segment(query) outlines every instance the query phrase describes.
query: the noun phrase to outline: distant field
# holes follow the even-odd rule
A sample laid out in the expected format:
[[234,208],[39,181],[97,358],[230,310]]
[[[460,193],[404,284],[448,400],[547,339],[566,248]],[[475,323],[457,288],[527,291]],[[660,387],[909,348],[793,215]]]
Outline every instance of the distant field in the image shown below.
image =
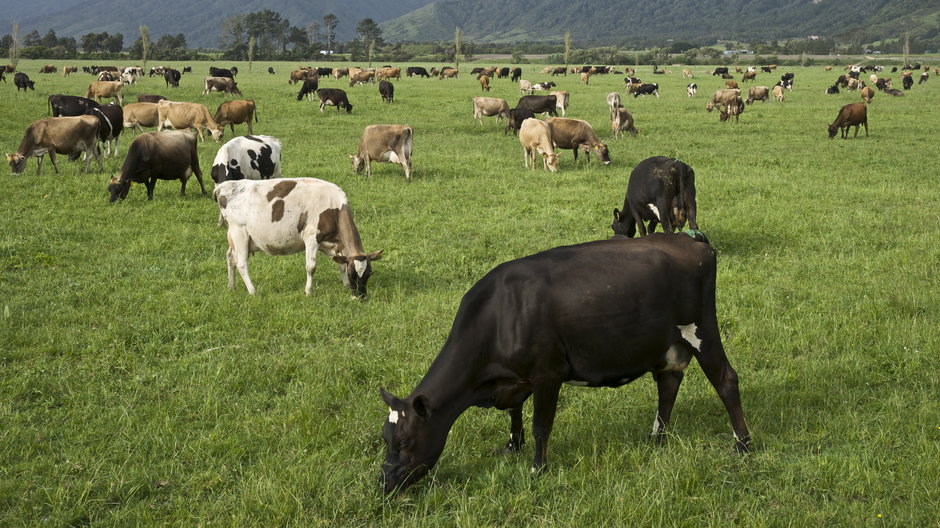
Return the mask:
[[[940,341],[937,140],[940,135],[940,79],[934,77],[897,99],[878,93],[869,109],[870,137],[828,140],[826,129],[842,105],[860,100],[857,92],[823,95],[840,71],[795,67],[795,86],[784,101],[749,105],[738,123],[721,123],[704,105],[723,81],[694,66],[699,97],[688,99],[680,72],[653,76],[649,66],[636,71],[644,81],[661,83],[661,98],[622,96],[641,133],[635,139],[612,140],[605,95],[623,89],[622,75],[595,76],[586,87],[572,75],[551,79],[572,93],[569,116],[588,120],[610,148],[613,164],[574,162],[566,150],[557,174],[524,169],[522,147],[489,117],[482,127],[472,121],[470,98],[481,94],[475,78],[395,80],[397,103],[384,106],[374,86],[349,88],[346,81],[322,80],[321,86],[346,88],[355,107],[351,115],[296,100],[297,86],[286,84],[291,63],[239,63],[238,86],[259,105],[255,133],[275,135],[283,141],[283,175],[331,180],[346,190],[367,251],[386,250],[374,267],[367,304],[352,302],[328,259],[321,259],[313,297],[304,297],[303,257],[254,256],[249,264],[258,295],[226,289],[225,230],[216,227],[217,206],[191,179],[183,198],[178,183],[160,181],[150,203],[142,186],[133,187],[124,203],[107,203],[107,180],[118,173],[133,132],[122,139],[119,158],[105,160],[105,172],[80,173],[80,164],[61,160],[59,176],[47,162],[38,178],[34,159],[23,174],[0,176],[0,526],[706,526],[935,526],[940,502]],[[743,405],[755,442],[751,456],[731,458],[732,437],[726,412],[697,365],[687,369],[665,448],[645,442],[655,411],[656,388],[649,376],[614,391],[564,387],[550,445],[550,468],[541,478],[530,477],[531,442],[516,456],[498,456],[510,423],[498,410],[471,409],[456,423],[441,461],[426,479],[401,496],[384,498],[376,485],[385,451],[380,429],[388,414],[378,388],[406,397],[443,345],[462,294],[496,264],[548,248],[609,237],[613,208],[622,206],[628,175],[637,162],[654,155],[674,156],[696,169],[699,225],[719,251],[718,312],[726,350],[740,377]],[[16,93],[13,83],[0,84],[0,146],[13,153],[30,121],[46,116],[48,94],[83,94],[92,76],[36,73],[45,61],[22,61],[19,67],[38,83],[36,92]],[[352,173],[350,159],[364,125],[405,122],[415,128],[414,180],[408,185],[399,166],[376,165],[370,178]],[[200,95],[209,63],[195,63],[178,90],[153,77],[126,88],[129,101],[141,92],[206,103],[213,112],[224,97]],[[515,103],[520,91],[507,80],[493,79],[490,95]],[[219,144],[209,141],[198,146],[207,189],[212,190],[209,168]],[[542,82],[541,66],[525,65],[523,78]],[[756,84],[773,86],[780,71],[758,75]]]

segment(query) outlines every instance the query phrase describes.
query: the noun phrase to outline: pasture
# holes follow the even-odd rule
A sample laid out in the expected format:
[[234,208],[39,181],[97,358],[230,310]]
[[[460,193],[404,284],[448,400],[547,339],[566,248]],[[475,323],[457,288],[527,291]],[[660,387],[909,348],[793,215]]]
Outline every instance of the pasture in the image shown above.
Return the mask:
[[[374,85],[349,88],[346,80],[321,80],[321,87],[343,87],[355,108],[351,115],[295,98],[300,86],[286,84],[293,63],[239,63],[238,87],[259,106],[254,131],[281,139],[283,176],[324,178],[345,189],[367,251],[385,250],[370,279],[368,303],[352,302],[333,264],[321,256],[311,298],[304,296],[303,256],[254,255],[249,264],[258,295],[226,289],[226,230],[217,227],[218,207],[191,179],[183,198],[177,182],[158,181],[153,202],[139,184],[122,203],[107,204],[107,182],[118,173],[133,132],[125,131],[118,158],[107,158],[103,174],[59,158],[59,176],[47,162],[38,178],[34,157],[23,174],[0,173],[0,526],[730,526],[929,526],[940,520],[940,343],[937,140],[940,135],[940,77],[895,98],[879,92],[868,109],[870,137],[828,140],[826,129],[842,105],[861,100],[857,92],[823,95],[840,71],[792,67],[757,76],[757,84],[772,87],[784,70],[797,75],[785,101],[750,104],[737,123],[722,123],[704,105],[724,82],[695,66],[698,97],[689,99],[680,73],[652,76],[650,67],[638,67],[637,77],[660,84],[661,98],[623,96],[623,75],[594,76],[586,87],[573,75],[550,79],[572,94],[568,116],[587,120],[610,149],[610,166],[562,154],[558,173],[525,170],[520,142],[487,117],[482,127],[471,120],[471,97],[483,95],[517,101],[520,91],[507,79],[493,79],[486,95],[468,72],[456,80],[405,78],[395,82],[395,105],[383,104]],[[444,343],[463,292],[500,262],[561,245],[610,237],[613,207],[622,207],[628,175],[637,162],[654,155],[676,157],[696,170],[699,224],[718,251],[718,314],[729,359],[740,375],[742,402],[755,445],[751,455],[733,458],[731,433],[724,407],[696,364],[687,369],[664,448],[645,441],[656,409],[656,387],[648,375],[620,389],[562,388],[546,474],[531,477],[532,441],[517,455],[498,455],[510,428],[505,412],[472,408],[457,421],[438,466],[420,483],[400,496],[383,497],[377,483],[385,448],[380,431],[388,412],[378,388],[407,397]],[[0,145],[14,153],[29,122],[47,116],[46,96],[56,93],[83,95],[92,75],[36,74],[44,61],[22,61],[19,68],[36,81],[36,92],[17,93],[12,83],[0,84]],[[414,172],[408,185],[399,166],[377,163],[370,178],[352,173],[350,160],[364,126],[376,123],[404,123],[414,127]],[[125,88],[127,102],[144,92],[206,104],[213,113],[224,96],[200,94],[208,63],[195,63],[176,90],[154,76]],[[611,139],[605,96],[619,90],[640,131],[637,138]],[[217,144],[210,140],[198,146],[206,187]],[[540,65],[523,65],[523,79],[545,81]],[[526,436],[530,439],[531,401],[525,409]]]

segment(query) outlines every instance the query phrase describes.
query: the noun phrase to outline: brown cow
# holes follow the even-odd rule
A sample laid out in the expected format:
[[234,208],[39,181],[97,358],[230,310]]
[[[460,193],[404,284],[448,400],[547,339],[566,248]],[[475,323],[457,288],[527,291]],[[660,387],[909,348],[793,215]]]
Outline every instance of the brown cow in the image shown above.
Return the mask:
[[300,68],[302,69],[295,70],[291,72],[290,77],[288,83],[292,84],[296,82],[302,82],[309,78],[318,78],[317,71],[313,69],[307,68]]
[[140,135],[132,141],[121,169],[120,178],[111,178],[108,188],[111,202],[125,198],[133,182],[146,184],[148,200],[152,200],[156,180],[181,180],[180,196],[184,196],[187,180],[194,173],[204,195],[206,194],[198,159],[195,136],[189,131],[169,131],[167,132],[150,132]]
[[123,99],[122,94],[123,82],[119,81],[97,81],[90,84],[84,97],[89,99],[93,98],[100,103],[101,98],[112,98],[117,100],[119,104],[123,105]]
[[479,82],[481,86],[481,91],[490,91],[490,87],[489,83],[490,77],[482,73],[479,77]]
[[749,105],[756,101],[760,101],[765,102],[769,99],[769,95],[770,89],[766,86],[751,86],[748,91],[748,96],[744,103]]
[[738,115],[743,111],[744,105],[741,99],[739,89],[722,89],[715,92],[712,98],[706,106],[706,111],[710,112],[717,106],[720,112],[720,121],[723,122],[729,119],[729,117],[735,117],[735,121],[738,122]]
[[56,73],[58,68],[54,65],[43,65],[39,71],[40,74]]
[[378,70],[376,77],[379,80],[386,79],[390,79],[394,78],[400,80],[401,78],[401,67],[392,68],[388,67],[383,67]]
[[534,118],[527,118],[522,123],[519,132],[519,140],[524,150],[526,168],[529,168],[529,159],[532,158],[532,170],[536,169],[536,161],[540,155],[543,162],[543,168],[553,172],[557,172],[559,154],[554,151],[551,131],[548,125],[544,122]]
[[40,174],[43,158],[47,152],[57,175],[59,171],[55,162],[55,154],[73,154],[84,152],[86,159],[84,172],[88,171],[92,158],[98,162],[99,170],[103,170],[97,147],[99,123],[98,117],[87,115],[82,116],[45,118],[32,122],[27,129],[16,153],[5,155],[15,175],[24,172],[29,157],[38,157],[37,176]]
[[473,119],[478,120],[481,126],[483,123],[483,116],[497,116],[497,125],[503,117],[508,119],[509,115],[509,108],[506,99],[487,97],[475,97],[472,99],[473,111]]
[[447,68],[442,70],[439,75],[439,79],[448,78],[453,78],[457,79],[459,71],[453,68]]
[[[584,151],[587,155],[593,151],[597,158],[606,165],[611,163],[607,146],[598,139],[591,125],[586,121],[576,119],[553,117],[549,117],[545,121],[550,127],[552,140],[556,148],[565,149],[572,149],[575,163],[577,163],[578,150]],[[588,162],[590,162],[590,156],[587,156]]]
[[371,161],[388,162],[401,165],[404,169],[406,181],[410,183],[411,171],[411,161],[413,134],[413,129],[407,125],[370,125],[365,128],[360,140],[357,155],[351,156],[354,172],[358,174],[365,168],[366,176],[371,176]]
[[727,89],[739,89],[739,86],[737,82],[733,80],[727,80],[725,84]]
[[755,81],[757,73],[754,71],[749,71],[745,73],[744,74],[742,78],[742,82]]
[[252,117],[257,122],[256,106],[254,100],[234,100],[224,102],[219,106],[214,116],[214,119],[218,125],[224,128],[225,125],[229,125],[234,136],[234,124],[247,124],[249,135],[253,134],[252,125]]
[[334,68],[332,71],[332,76],[337,80],[341,78],[342,77],[347,76],[349,72],[349,68]]
[[233,94],[242,95],[242,92],[238,89],[237,85],[233,79],[228,77],[216,77],[208,76],[204,78],[204,90],[201,94],[206,95],[210,92],[218,91],[227,94]]
[[125,106],[123,110],[124,114],[124,128],[132,128],[139,133],[143,131],[141,127],[156,127],[159,121],[158,116],[158,105],[154,102],[140,102],[136,103],[131,103]]
[[867,107],[865,103],[858,102],[846,105],[842,107],[836,119],[828,128],[829,138],[831,139],[835,136],[837,131],[841,131],[841,137],[846,140],[848,136],[848,130],[850,126],[855,126],[855,133],[854,137],[857,138],[860,125],[864,125],[866,132],[866,137],[868,136]]
[[221,141],[225,129],[216,123],[206,106],[201,103],[161,101],[157,104],[158,112],[158,132],[169,126],[178,130],[193,128],[197,130],[199,139],[204,140],[203,130],[208,129],[215,142]]
[[67,77],[68,76],[72,73],[79,71],[77,66],[65,66],[63,69],[63,76]]
[[634,120],[632,115],[626,108],[617,108],[612,114],[612,118],[611,127],[614,138],[622,137],[624,131],[630,133],[631,137],[637,137],[638,131],[634,125]]
[[355,73],[350,73],[349,83],[349,87],[352,87],[358,84],[361,85],[367,82],[375,83],[375,73],[370,71],[360,71]]

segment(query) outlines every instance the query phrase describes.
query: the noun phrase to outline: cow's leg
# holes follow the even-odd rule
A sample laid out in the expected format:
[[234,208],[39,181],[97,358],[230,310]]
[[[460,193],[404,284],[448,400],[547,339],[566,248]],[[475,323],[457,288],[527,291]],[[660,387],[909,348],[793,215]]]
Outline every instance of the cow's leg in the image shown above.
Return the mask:
[[[147,191],[148,200],[153,200],[153,193],[155,188],[155,184],[157,179],[156,177],[149,177],[145,184]],[[181,191],[181,195],[183,194],[185,187],[185,180]]]
[[315,233],[305,239],[305,258],[306,276],[305,295],[310,296],[313,292],[313,277],[315,270],[319,245],[316,240],[316,233]]
[[703,334],[698,347],[693,346],[696,358],[707,377],[716,390],[730,417],[735,439],[734,449],[739,453],[745,453],[749,451],[750,437],[745,421],[741,404],[738,383],[738,376],[728,360],[720,340],[717,321],[712,321],[699,330]]
[[508,410],[510,418],[510,436],[509,440],[501,452],[504,453],[518,452],[521,448],[524,442],[524,434],[522,418],[522,406]]
[[650,440],[662,445],[666,442],[665,429],[669,422],[679,388],[684,376],[683,372],[679,371],[665,371],[652,374],[657,384],[658,396],[658,408],[657,412],[650,435]]
[[249,276],[247,264],[250,253],[250,237],[244,229],[238,228],[233,229],[230,225],[228,233],[229,249],[227,253],[227,260],[229,268],[229,285],[230,289],[235,290],[235,284],[233,268],[237,270],[243,281],[249,294],[254,295],[255,289]]
[[534,388],[533,395],[533,422],[532,431],[535,444],[535,457],[533,462],[532,471],[537,472],[541,471],[547,463],[547,447],[555,416],[561,382],[544,382]]
[[[55,151],[53,150],[49,150],[48,153],[50,162],[51,162],[54,168],[56,174],[60,173],[59,172],[55,160]],[[40,163],[42,159],[43,158],[40,158]]]
[[524,147],[525,167],[525,168],[529,169],[529,158],[530,154],[528,148]]
[[[103,165],[101,159],[101,155],[100,151],[97,147],[97,142],[92,146],[91,151],[92,155],[97,163],[99,168],[99,171],[103,171]],[[87,156],[88,153],[86,149],[86,163],[85,172],[87,173],[89,168],[91,164],[92,158]],[[106,141],[107,145],[110,143]],[[115,154],[116,156],[116,149]]]

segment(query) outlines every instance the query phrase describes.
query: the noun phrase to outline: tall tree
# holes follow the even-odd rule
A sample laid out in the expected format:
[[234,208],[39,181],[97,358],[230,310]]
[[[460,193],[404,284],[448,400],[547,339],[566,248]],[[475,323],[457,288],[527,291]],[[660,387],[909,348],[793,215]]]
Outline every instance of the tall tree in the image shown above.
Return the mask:
[[374,41],[377,45],[381,45],[382,41],[381,37],[382,31],[376,22],[371,18],[364,18],[357,24],[356,33],[364,45],[369,45],[369,43]]
[[335,30],[338,24],[338,19],[334,14],[330,13],[323,17],[323,28],[327,42],[327,48],[332,56],[333,48],[335,40]]
[[47,33],[42,37],[40,41],[40,45],[47,48],[55,48],[58,44],[58,39],[54,30],[50,28]]
[[455,30],[454,47],[454,51],[455,69],[459,70],[459,57],[461,52],[462,42],[462,29],[458,26]]
[[25,47],[29,47],[36,46],[40,45],[41,38],[38,30],[33,30],[24,37],[22,45]]
[[20,57],[21,51],[18,35],[19,29],[19,24],[14,22],[11,36],[12,42],[9,48],[9,54],[10,64],[16,69]]
[[139,26],[139,30],[141,45],[143,69],[147,70],[147,65],[148,59],[150,52],[150,36],[149,27],[146,25]]
[[248,43],[248,55],[249,71],[251,71],[254,58],[254,54],[256,43],[256,38],[254,35],[250,35]]
[[312,45],[316,44],[320,42],[320,25],[319,21],[313,20],[307,26],[306,30],[307,34],[308,42]]
[[246,23],[245,25],[246,14],[239,13],[223,20],[221,24],[221,32],[219,42],[220,49],[230,49],[238,47],[246,42]]
[[565,45],[564,53],[565,71],[565,75],[567,75],[568,66],[570,61],[572,42],[571,35],[571,31],[566,31],[564,38],[564,47]]

